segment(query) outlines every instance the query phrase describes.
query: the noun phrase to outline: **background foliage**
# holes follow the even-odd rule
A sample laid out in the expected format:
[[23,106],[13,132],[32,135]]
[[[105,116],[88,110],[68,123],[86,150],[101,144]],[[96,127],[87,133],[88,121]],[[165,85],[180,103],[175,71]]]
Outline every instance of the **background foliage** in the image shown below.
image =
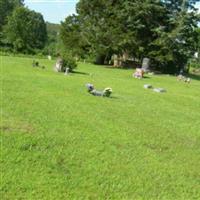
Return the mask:
[[[92,1],[86,0],[80,0],[77,6],[77,16],[68,16],[62,25],[61,32],[61,38],[66,47],[71,46],[72,51],[85,54],[89,53],[95,55],[97,63],[103,64],[108,62],[113,54],[121,56],[125,53],[129,53],[129,56],[141,61],[145,57],[151,58],[152,67],[160,71],[173,73],[181,69],[185,68],[189,58],[193,57],[198,48],[196,44],[197,38],[197,32],[196,32],[199,16],[193,5],[200,0],[182,0],[176,1],[172,0],[156,1],[148,0],[144,1],[136,0],[113,0],[109,1],[103,0],[96,0]],[[82,47],[88,47],[85,49]]]
[[23,7],[18,7],[20,8],[16,8],[10,17],[8,17],[8,22],[5,28],[4,32],[6,36],[6,38],[9,44],[13,45],[15,51],[23,52],[24,51],[30,51],[30,53],[32,49],[40,49],[44,47],[47,39],[46,25],[41,14],[35,12]]
[[108,64],[114,54],[120,58],[125,54],[136,61],[141,65],[143,57],[149,57],[151,60],[151,68],[157,70],[169,73],[176,73],[182,69],[187,69],[188,63],[198,63],[200,60],[193,60],[193,56],[200,48],[200,33],[198,27],[199,15],[194,6],[200,0],[147,0],[143,1],[139,0],[95,0],[91,1],[87,0],[80,0],[77,5],[77,14],[69,16],[61,23],[61,25],[44,22],[42,15],[24,7],[22,0],[0,0],[0,49],[4,51],[14,51],[20,53],[27,53],[45,55],[50,54],[54,56],[61,52],[65,52],[77,58],[90,60],[98,64]]

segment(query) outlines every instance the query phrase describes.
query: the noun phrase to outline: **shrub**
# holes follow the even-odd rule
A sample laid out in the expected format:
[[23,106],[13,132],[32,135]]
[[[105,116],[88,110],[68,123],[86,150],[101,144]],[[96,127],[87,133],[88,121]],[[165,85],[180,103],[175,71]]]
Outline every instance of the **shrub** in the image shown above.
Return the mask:
[[63,71],[67,70],[65,69],[68,68],[69,68],[69,71],[72,72],[77,66],[76,61],[71,55],[65,54],[63,56],[62,54],[63,66]]
[[195,62],[191,62],[190,65],[191,68],[197,68],[195,69],[200,68],[200,62],[196,61]]

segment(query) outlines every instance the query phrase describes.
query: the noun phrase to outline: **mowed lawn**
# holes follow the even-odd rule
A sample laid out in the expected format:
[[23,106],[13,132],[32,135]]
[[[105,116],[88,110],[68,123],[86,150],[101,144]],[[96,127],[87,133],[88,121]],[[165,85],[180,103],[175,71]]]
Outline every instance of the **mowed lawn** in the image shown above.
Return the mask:
[[[97,199],[150,200],[161,199],[165,200],[184,199],[200,199],[200,81],[197,76],[190,84],[178,82],[174,76],[160,75],[148,76],[142,80],[132,78],[132,70],[113,69],[89,64],[80,63],[75,73],[69,76],[54,72],[53,67],[55,61],[49,61],[45,59],[37,59],[41,65],[46,65],[46,69],[32,68],[32,58],[4,57],[3,55],[0,59],[0,73],[2,91],[1,96],[1,154],[0,169],[1,173],[0,196],[4,200],[22,199],[26,200],[33,199],[46,200],[57,199]],[[112,87],[113,91],[112,98],[95,97],[87,93],[85,83],[93,83],[98,90],[107,87]],[[165,88],[168,92],[161,94],[143,88],[144,84],[151,84],[155,87]]]

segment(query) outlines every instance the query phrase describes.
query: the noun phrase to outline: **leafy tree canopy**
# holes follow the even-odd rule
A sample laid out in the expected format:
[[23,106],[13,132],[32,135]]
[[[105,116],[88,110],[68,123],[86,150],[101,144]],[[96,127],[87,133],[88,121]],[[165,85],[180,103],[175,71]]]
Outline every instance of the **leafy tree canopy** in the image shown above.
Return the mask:
[[25,0],[0,0],[0,31],[2,30],[3,24],[4,26],[7,22],[7,18],[10,14],[11,15],[12,12],[15,8],[23,5],[23,1]]
[[20,7],[15,9],[11,16],[8,17],[8,23],[5,28],[5,34],[7,39],[9,43],[11,43],[16,51],[30,51],[35,48],[43,48],[47,39],[47,36],[46,25],[44,21],[43,16],[39,13],[32,11],[27,8],[23,7]]
[[83,32],[81,30],[81,26],[79,17],[75,15],[74,15],[67,17],[64,22],[61,23],[60,36],[61,39],[64,45],[64,46],[72,55],[82,57],[84,56],[84,53],[86,53],[89,45],[86,40],[87,38],[83,36]]
[[64,44],[68,44],[72,49],[76,49],[80,45],[78,41],[82,38],[81,40],[85,42],[93,53],[97,55],[103,55],[104,59],[115,53],[116,54],[121,55],[125,52],[134,57],[140,60],[144,57],[150,57],[152,61],[152,65],[159,70],[172,72],[184,67],[187,62],[188,58],[192,56],[195,50],[195,41],[196,35],[195,30],[199,20],[199,15],[193,5],[200,0],[147,0],[143,1],[139,0],[95,0],[91,1],[87,0],[80,0],[77,6],[77,11],[78,15],[75,17],[68,17],[62,25],[63,32],[62,37]]

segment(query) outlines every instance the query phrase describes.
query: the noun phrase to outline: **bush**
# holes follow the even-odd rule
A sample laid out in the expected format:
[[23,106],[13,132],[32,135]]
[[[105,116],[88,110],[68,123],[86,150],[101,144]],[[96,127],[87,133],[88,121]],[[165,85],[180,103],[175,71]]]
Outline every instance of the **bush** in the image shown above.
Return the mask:
[[68,68],[69,68],[69,71],[72,72],[77,66],[76,61],[71,55],[65,54],[63,56],[62,54],[63,66],[63,71],[67,70],[65,69]]
[[191,62],[190,65],[191,68],[197,68],[195,69],[200,68],[200,62],[196,61],[195,62]]

